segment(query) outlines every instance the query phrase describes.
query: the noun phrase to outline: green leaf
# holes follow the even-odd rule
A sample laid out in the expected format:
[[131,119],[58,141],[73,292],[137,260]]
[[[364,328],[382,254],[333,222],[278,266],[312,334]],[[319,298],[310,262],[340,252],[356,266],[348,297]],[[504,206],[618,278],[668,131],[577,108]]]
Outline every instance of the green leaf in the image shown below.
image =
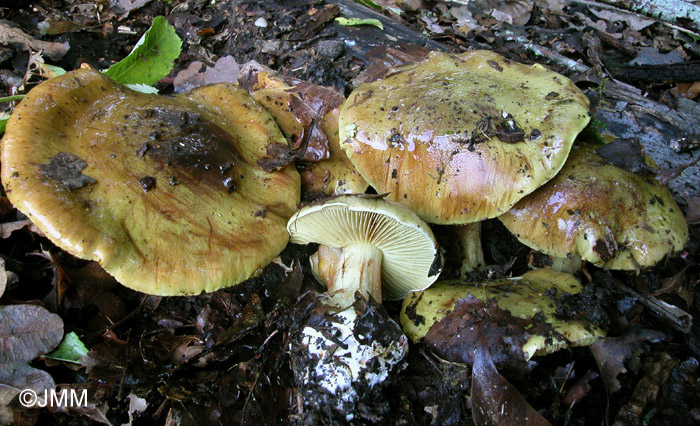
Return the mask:
[[59,361],[75,363],[78,364],[80,359],[88,353],[88,349],[79,338],[75,332],[71,332],[66,335],[55,351],[42,357]]
[[147,30],[129,55],[105,71],[106,75],[118,82],[124,84],[135,84],[154,85],[162,78],[168,75],[174,66],[173,61],[179,56],[182,43],[181,39],[177,36],[174,29],[162,15],[154,18],[151,28]]
[[148,94],[156,94],[158,93],[158,89],[152,86],[147,85],[143,84],[125,84],[125,86],[135,91]]
[[4,133],[6,126],[7,120],[8,122],[9,117],[4,117],[6,118],[0,118],[0,135],[4,134]]
[[339,18],[335,18],[335,21],[344,26],[368,25],[371,25],[383,30],[383,26],[381,22],[377,19],[373,19],[347,18],[337,17]]

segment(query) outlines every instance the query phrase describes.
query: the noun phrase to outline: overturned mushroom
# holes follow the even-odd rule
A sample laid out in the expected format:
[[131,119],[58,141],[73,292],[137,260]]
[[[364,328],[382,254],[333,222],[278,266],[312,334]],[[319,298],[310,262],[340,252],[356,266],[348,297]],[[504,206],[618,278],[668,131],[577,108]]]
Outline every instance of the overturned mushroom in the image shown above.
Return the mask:
[[316,274],[324,280],[329,292],[328,308],[338,312],[330,316],[331,321],[304,327],[301,338],[301,350],[317,362],[304,365],[297,375],[309,401],[316,401],[320,398],[341,411],[351,409],[360,398],[357,388],[372,388],[386,379],[391,368],[404,357],[408,349],[408,343],[399,326],[384,313],[373,316],[372,326],[360,326],[371,317],[364,300],[379,304],[382,299],[401,299],[411,291],[427,288],[438,277],[442,263],[433,234],[428,226],[415,214],[399,204],[389,202],[377,197],[339,196],[321,203],[304,207],[289,220],[288,227],[292,242],[302,244],[317,242],[322,243],[315,257]]
[[[362,175],[380,193],[388,193],[387,199],[405,204],[428,222],[439,224],[468,224],[495,217],[507,211],[519,200],[553,177],[563,165],[575,137],[589,121],[588,99],[570,80],[539,65],[528,66],[516,63],[490,51],[472,51],[458,55],[432,52],[425,61],[397,68],[382,80],[360,85],[350,96],[340,113],[340,134],[341,146]],[[480,244],[466,244],[467,250],[475,253],[468,256],[467,263],[479,264]],[[478,226],[464,233],[478,236]]]
[[654,265],[669,253],[682,249],[688,237],[687,225],[682,213],[668,190],[652,178],[643,177],[609,164],[596,154],[597,145],[583,144],[574,148],[567,162],[558,175],[541,188],[522,200],[509,212],[498,218],[521,242],[554,258],[557,264],[567,264],[557,259],[575,259],[579,257],[598,266],[613,269],[633,270]]
[[[461,339],[459,348],[444,347],[439,344],[433,348],[448,358],[455,358],[457,349],[470,362],[479,337],[484,333],[496,344],[506,345],[518,341],[517,353],[511,355],[525,361],[534,356],[552,352],[568,346],[585,346],[591,344],[604,335],[603,330],[582,320],[563,319],[557,315],[557,302],[565,294],[577,294],[584,288],[572,275],[547,269],[529,271],[521,277],[474,282],[455,280],[441,281],[425,291],[411,293],[404,301],[401,313],[401,322],[405,333],[415,342],[428,337],[433,327],[441,321],[450,321],[450,314],[470,296],[485,302],[493,299],[497,306],[507,314],[503,321],[513,334],[507,338],[493,335],[495,327],[489,325],[482,331],[476,323],[486,319],[493,320],[494,314],[483,318],[470,318],[474,323],[468,323],[462,314],[441,327],[457,327],[461,332],[451,328],[443,331],[457,339]],[[520,323],[516,319],[525,320]]]
[[291,168],[268,173],[256,165],[270,143],[287,143],[270,114],[235,85],[221,84],[206,86],[175,98],[137,93],[118,84],[93,69],[79,69],[43,83],[32,90],[11,115],[2,144],[2,181],[13,204],[33,221],[56,245],[78,257],[97,261],[122,284],[145,293],[164,295],[196,294],[236,284],[256,274],[284,248],[289,238],[285,226],[299,199],[299,174]]

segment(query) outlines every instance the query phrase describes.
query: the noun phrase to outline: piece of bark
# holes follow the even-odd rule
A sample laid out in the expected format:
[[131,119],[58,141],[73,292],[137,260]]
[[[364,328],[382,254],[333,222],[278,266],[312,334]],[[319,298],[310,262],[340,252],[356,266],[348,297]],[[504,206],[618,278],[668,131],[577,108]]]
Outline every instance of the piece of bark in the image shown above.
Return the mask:
[[603,2],[659,19],[659,20],[681,26],[685,28],[691,28],[696,30],[700,30],[700,7],[688,2],[680,0],[602,0]]
[[4,20],[0,20],[0,45],[10,45],[17,46],[23,50],[30,51],[43,51],[44,55],[53,60],[57,60],[63,57],[68,51],[70,47],[68,42],[62,43],[57,43],[37,40],[27,34],[20,29],[12,26],[10,23]]
[[[608,81],[601,96],[606,102],[600,102],[595,114],[596,118],[604,127],[603,133],[608,132],[620,138],[637,138],[642,144],[646,153],[656,162],[660,169],[672,169],[684,166],[700,158],[700,150],[695,149],[688,152],[678,153],[673,149],[677,145],[674,141],[691,143],[699,137],[697,131],[700,127],[700,106],[695,101],[679,97],[678,104],[675,109],[643,96],[640,90],[618,81]],[[700,165],[694,164],[686,169],[677,177],[668,184],[668,188],[674,193],[679,204],[686,205],[684,199],[700,193]]]
[[366,56],[367,52],[379,46],[398,48],[401,43],[408,43],[426,47],[431,50],[446,51],[445,45],[432,40],[420,32],[411,29],[400,22],[350,0],[330,0],[329,3],[336,5],[340,8],[339,16],[348,18],[377,19],[382,23],[384,30],[371,26],[366,25],[358,26],[343,26],[335,22],[332,27],[337,33],[337,39],[344,41],[346,50],[350,51],[355,56],[366,62],[370,62]]

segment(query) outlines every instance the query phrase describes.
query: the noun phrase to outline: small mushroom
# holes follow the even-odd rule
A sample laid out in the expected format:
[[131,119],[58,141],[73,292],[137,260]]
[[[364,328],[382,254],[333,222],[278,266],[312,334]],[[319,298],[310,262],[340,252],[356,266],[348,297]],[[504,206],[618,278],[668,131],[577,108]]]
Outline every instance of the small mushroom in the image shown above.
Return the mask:
[[334,305],[341,308],[349,307],[355,301],[355,293],[359,292],[365,299],[371,297],[376,301],[402,299],[412,291],[425,289],[436,280],[442,268],[442,260],[432,231],[416,214],[399,204],[386,201],[378,197],[344,195],[302,208],[289,221],[287,227],[293,244],[321,243],[319,250],[314,256],[317,274],[323,277]]
[[12,113],[2,144],[2,182],[13,205],[25,214],[58,246],[77,257],[97,261],[123,285],[146,293],[162,295],[196,294],[233,285],[256,274],[286,246],[288,238],[285,226],[300,197],[299,174],[290,167],[269,174],[256,165],[270,143],[287,143],[270,114],[234,84],[207,85],[175,98],[138,93],[120,85],[99,72],[86,67],[52,79],[35,87]]
[[[564,163],[576,136],[589,121],[589,100],[570,80],[537,64],[529,66],[513,62],[493,52],[472,51],[460,54],[433,52],[422,62],[397,68],[380,81],[362,84],[349,96],[340,113],[340,136],[341,146],[360,173],[380,193],[387,193],[387,199],[405,204],[430,224],[470,224],[498,216],[508,210],[519,200],[555,176]],[[479,224],[464,230],[465,271],[483,263],[480,242],[472,241],[479,236]]]
[[298,362],[299,370],[295,372],[305,397],[305,403],[315,405],[330,405],[340,412],[348,413],[346,420],[352,419],[352,413],[364,392],[360,389],[371,389],[385,381],[391,369],[402,360],[408,350],[408,340],[399,327],[383,310],[368,309],[385,299],[401,299],[411,291],[426,288],[436,280],[442,268],[442,262],[432,231],[417,215],[399,204],[386,201],[380,198],[343,195],[303,208],[289,220],[288,229],[293,243],[304,244],[317,242],[321,244],[314,258],[316,274],[324,280],[330,296],[325,302],[328,310],[335,313],[327,316],[320,326],[317,319],[303,328],[300,339],[301,359],[312,357],[313,363]]
[[[429,333],[432,327],[450,314],[455,308],[458,302],[470,296],[485,301],[493,299],[500,309],[507,312],[513,317],[530,321],[523,330],[522,336],[516,336],[523,342],[520,348],[526,361],[534,356],[550,353],[568,346],[588,346],[606,334],[602,329],[585,321],[567,319],[557,316],[557,300],[564,294],[574,295],[581,292],[583,287],[573,275],[548,269],[539,269],[525,273],[522,277],[474,282],[455,280],[440,281],[425,291],[411,293],[404,301],[401,313],[401,324],[406,335],[414,342],[421,340]],[[544,323],[551,326],[545,329],[533,327],[537,323]],[[449,348],[442,348],[441,352],[449,353]],[[476,339],[470,344],[476,349]]]
[[597,145],[590,144],[576,145],[565,165],[557,176],[542,187],[521,201],[499,219],[521,242],[550,256],[559,264],[566,265],[561,259],[575,259],[579,257],[600,267],[625,270],[635,270],[654,265],[669,253],[682,249],[688,238],[688,229],[683,215],[667,188],[660,185],[655,179],[638,175],[607,163],[596,152]]

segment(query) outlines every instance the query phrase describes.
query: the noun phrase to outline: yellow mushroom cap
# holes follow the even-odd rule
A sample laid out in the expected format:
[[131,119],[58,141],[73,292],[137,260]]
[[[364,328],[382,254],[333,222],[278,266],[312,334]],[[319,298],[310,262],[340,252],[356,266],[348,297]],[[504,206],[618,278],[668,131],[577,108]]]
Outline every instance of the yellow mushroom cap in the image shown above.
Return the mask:
[[590,144],[575,146],[560,173],[542,187],[515,205],[513,209],[498,219],[523,243],[556,258],[576,255],[598,266],[613,269],[631,270],[654,265],[670,252],[682,249],[688,238],[688,229],[683,215],[669,191],[654,179],[638,175],[609,164],[595,153],[597,146]]
[[353,91],[341,110],[339,127],[341,146],[358,170],[379,193],[389,193],[388,199],[407,205],[429,223],[450,224],[470,223],[497,216],[508,210],[520,199],[553,177],[564,163],[575,137],[589,121],[589,100],[570,80],[539,65],[528,66],[513,62],[489,51],[473,51],[456,55],[433,51],[425,61],[397,69],[382,80],[363,84]]
[[554,299],[564,293],[576,294],[582,291],[583,287],[573,275],[548,269],[538,269],[526,273],[521,277],[509,279],[498,279],[480,282],[468,282],[457,280],[442,281],[423,291],[411,293],[403,302],[400,319],[404,332],[412,341],[417,342],[425,336],[433,325],[440,321],[454,309],[456,303],[470,295],[483,301],[494,299],[498,307],[515,317],[530,320],[537,315],[552,326],[553,333],[549,335],[533,334],[527,338],[522,348],[527,360],[534,356],[553,352],[569,345],[576,346],[588,346],[606,334],[596,326],[580,320],[566,320],[556,316],[556,303]]
[[343,247],[353,244],[372,246],[382,252],[381,278],[383,298],[387,300],[400,300],[412,291],[425,289],[437,279],[442,269],[442,261],[435,238],[429,226],[414,213],[403,206],[377,197],[367,197],[348,195],[341,195],[322,202],[304,207],[289,220],[287,227],[291,237],[290,242],[300,244],[317,243],[332,247]]
[[248,279],[272,260],[287,244],[286,221],[294,212],[300,196],[298,172],[290,168],[267,174],[257,164],[269,143],[286,143],[272,117],[243,91],[230,83],[206,86],[174,98],[133,92],[92,69],[80,69],[47,81],[34,88],[12,113],[2,144],[2,182],[12,203],[32,220],[55,244],[77,257],[97,261],[123,285],[146,293],[162,295],[184,295],[216,290]]

